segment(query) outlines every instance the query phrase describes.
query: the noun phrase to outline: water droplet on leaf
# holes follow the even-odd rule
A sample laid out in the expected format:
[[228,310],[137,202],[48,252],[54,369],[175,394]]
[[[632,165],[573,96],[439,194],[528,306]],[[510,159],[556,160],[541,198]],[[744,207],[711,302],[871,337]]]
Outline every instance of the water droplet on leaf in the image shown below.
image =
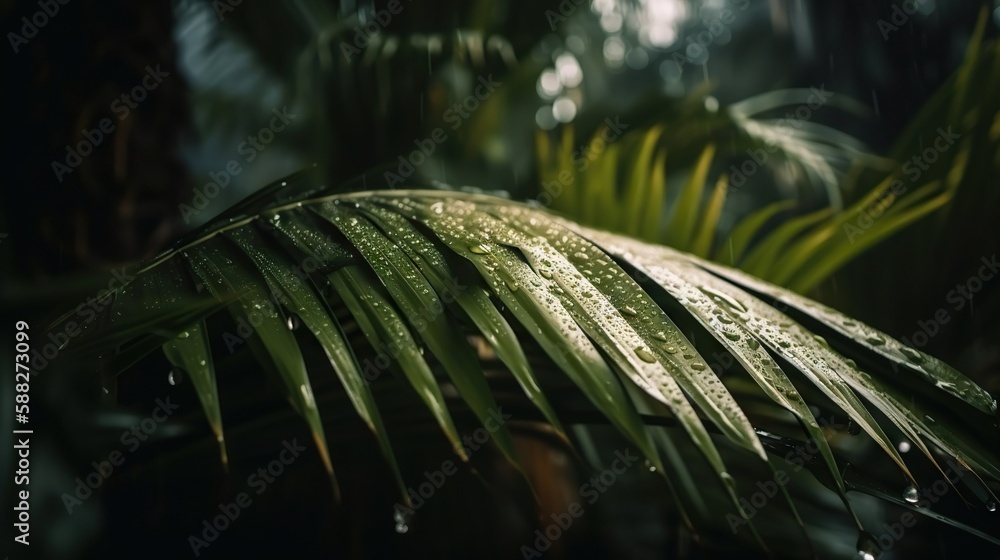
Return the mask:
[[649,363],[656,363],[656,357],[646,349],[642,347],[636,347],[634,350],[637,356],[643,361]]

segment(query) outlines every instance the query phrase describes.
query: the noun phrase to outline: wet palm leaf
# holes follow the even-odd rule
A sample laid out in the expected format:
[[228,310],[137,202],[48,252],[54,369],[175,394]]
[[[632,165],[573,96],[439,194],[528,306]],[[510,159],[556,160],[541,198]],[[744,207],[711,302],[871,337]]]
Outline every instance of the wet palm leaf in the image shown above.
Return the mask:
[[[239,208],[142,268],[135,280],[117,293],[109,315],[138,308],[146,298],[162,298],[162,291],[134,287],[170,286],[173,300],[205,298],[193,277],[236,316],[247,317],[272,300],[280,303],[260,321],[258,345],[282,381],[290,402],[311,428],[328,471],[324,431],[293,324],[300,319],[308,328],[296,334],[317,338],[356,410],[376,437],[402,491],[405,486],[377,406],[342,323],[348,315],[374,349],[395,344],[393,367],[384,373],[416,392],[464,459],[446,396],[465,405],[493,434],[492,443],[516,466],[518,459],[506,427],[489,424],[495,394],[467,337],[476,334],[489,343],[538,412],[562,433],[562,412],[549,401],[538,363],[563,373],[588,401],[663,475],[678,469],[684,494],[673,493],[680,511],[705,511],[706,503],[742,514],[750,535],[768,547],[739,503],[755,482],[734,477],[750,461],[776,472],[777,466],[734,378],[746,378],[759,387],[772,408],[798,420],[797,434],[817,442],[820,458],[810,469],[840,497],[857,524],[847,492],[862,487],[842,477],[844,466],[810,408],[811,404],[850,416],[897,466],[900,487],[919,484],[888,434],[902,433],[936,466],[942,457],[952,457],[988,482],[1000,479],[1000,459],[988,435],[967,426],[993,417],[997,406],[991,396],[952,368],[801,296],[695,256],[613,234],[591,230],[532,207],[491,196],[449,191],[371,191],[317,196],[313,185],[298,184],[301,201],[277,196],[271,206],[255,199],[253,211]],[[159,342],[173,363],[197,377],[196,389],[221,443],[221,421],[204,318],[217,309],[202,304],[203,312],[190,317],[189,337],[175,336],[176,313],[161,320],[147,316],[142,329],[168,333]],[[104,321],[80,346],[110,352],[128,346],[112,321]],[[690,480],[709,481],[670,451],[682,440],[698,450],[714,483],[692,484]],[[733,360],[735,371],[710,366],[703,352],[719,347]],[[680,429],[663,432],[652,429],[639,410]],[[806,528],[792,495],[780,488],[798,527]],[[722,459],[724,445],[746,454],[746,460]],[[141,337],[136,324],[127,324],[129,339]]]

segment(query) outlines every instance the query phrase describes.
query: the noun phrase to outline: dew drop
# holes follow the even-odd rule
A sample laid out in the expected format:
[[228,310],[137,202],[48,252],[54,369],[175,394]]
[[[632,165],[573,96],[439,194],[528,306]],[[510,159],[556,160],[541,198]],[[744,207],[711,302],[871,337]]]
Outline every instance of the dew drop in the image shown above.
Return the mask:
[[691,364],[691,368],[696,371],[703,371],[706,369],[706,365],[704,363],[698,362],[694,362]]
[[661,331],[654,334],[653,337],[654,338],[660,341],[664,342],[668,341],[668,339],[665,334],[665,333]]
[[917,489],[912,486],[908,486],[903,492],[903,499],[907,502],[912,504],[919,501],[919,493]]
[[635,348],[634,351],[639,358],[643,361],[649,363],[655,363],[656,359],[654,355],[646,349],[640,346]]
[[539,273],[543,278],[550,279],[553,277],[552,272],[547,269],[544,268],[539,270]]
[[898,449],[900,453],[905,453],[909,452],[911,448],[911,444],[907,441],[903,440],[905,441],[901,441],[898,445]]
[[634,317],[638,315],[637,311],[632,307],[630,306],[626,306],[620,309],[620,311],[624,314]]
[[185,339],[189,337],[190,333],[187,331],[181,331],[177,336],[177,338],[181,339]]
[[739,313],[746,313],[747,309],[735,299],[727,294],[719,292],[707,287],[702,287],[701,290],[712,297],[715,300],[726,305],[730,308]]
[[175,368],[171,370],[168,374],[167,380],[170,385],[175,386],[179,384],[183,381],[183,374],[181,370]]
[[722,334],[728,339],[735,342],[736,341],[740,340],[740,335],[736,333],[726,331]]
[[468,247],[470,251],[475,254],[485,254],[489,252],[488,248],[482,244],[475,244]]
[[885,344],[885,340],[876,335],[872,335],[865,338],[867,342],[875,346],[879,346]]
[[760,347],[760,343],[755,339],[757,338],[750,337],[748,340],[748,344],[750,348],[755,350],[759,348]]
[[674,346],[670,345],[666,345],[662,347],[664,351],[670,354],[674,354],[679,350]]

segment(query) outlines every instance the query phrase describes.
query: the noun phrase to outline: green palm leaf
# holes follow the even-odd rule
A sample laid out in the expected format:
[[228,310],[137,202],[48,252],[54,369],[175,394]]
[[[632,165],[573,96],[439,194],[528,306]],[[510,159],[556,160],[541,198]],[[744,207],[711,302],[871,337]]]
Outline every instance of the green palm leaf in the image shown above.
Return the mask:
[[[843,466],[809,405],[844,413],[862,428],[896,466],[901,484],[919,485],[888,434],[903,433],[935,466],[942,455],[953,457],[984,479],[1000,480],[1000,458],[989,443],[997,434],[967,429],[968,421],[981,423],[996,413],[994,398],[952,368],[803,297],[690,254],[583,227],[535,208],[487,195],[427,190],[318,193],[308,178],[299,177],[292,186],[268,190],[274,202],[256,199],[153,261],[115,296],[110,317],[154,299],[166,311],[160,291],[134,287],[173,286],[175,303],[207,297],[188,278],[195,278],[236,317],[261,316],[253,344],[281,381],[292,406],[308,424],[324,464],[333,476],[322,423],[297,336],[313,336],[322,346],[354,408],[374,434],[405,498],[405,486],[375,400],[345,330],[350,320],[374,348],[395,347],[393,366],[384,374],[415,390],[461,458],[466,459],[447,401],[463,403],[492,434],[492,443],[516,466],[519,460],[506,426],[491,424],[491,411],[498,406],[492,387],[466,337],[480,335],[509,369],[531,404],[565,437],[563,413],[550,400],[541,367],[558,371],[665,477],[681,512],[735,508],[747,523],[749,534],[767,550],[767,540],[740,505],[740,497],[753,490],[753,481],[736,476],[746,466],[722,451],[730,447],[775,473],[779,468],[753,418],[761,417],[737,379],[748,379],[762,390],[771,412],[781,411],[800,424],[791,432],[816,441],[821,458],[813,473],[829,484],[860,528],[847,493],[860,486],[843,477]],[[93,351],[131,353],[122,370],[159,342],[173,363],[191,373],[209,421],[222,443],[221,416],[204,318],[218,310],[203,303],[198,314],[186,315],[189,336],[177,336],[175,315],[145,318],[142,327],[106,321],[82,336],[80,346]],[[714,484],[691,484],[702,478],[688,460],[678,460],[675,444],[693,445],[707,465]],[[729,371],[709,366],[705,351],[719,346],[737,365]],[[782,485],[782,496],[798,526],[806,529],[795,500]],[[655,419],[681,430],[653,430]],[[701,515],[692,524],[721,523]],[[271,299],[281,305],[259,312]],[[295,333],[298,319],[308,328]]]

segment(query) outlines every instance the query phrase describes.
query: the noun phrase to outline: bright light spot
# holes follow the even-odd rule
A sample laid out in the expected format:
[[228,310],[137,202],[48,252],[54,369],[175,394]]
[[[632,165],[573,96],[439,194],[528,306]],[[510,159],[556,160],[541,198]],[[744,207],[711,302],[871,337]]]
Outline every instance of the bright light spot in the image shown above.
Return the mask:
[[538,93],[543,97],[548,98],[552,98],[556,96],[561,92],[562,88],[558,74],[554,70],[548,69],[541,74],[538,84]]
[[705,97],[704,103],[706,110],[713,113],[717,111],[719,107],[719,103],[717,99],[713,96],[710,95]]
[[576,105],[572,100],[567,97],[561,97],[555,101],[552,107],[552,113],[555,119],[560,122],[565,123],[571,122],[576,115],[577,109]]
[[655,27],[650,27],[646,29],[645,39],[648,44],[654,47],[668,47],[676,41],[677,37],[677,31],[675,27],[665,26],[659,26]]
[[606,39],[604,43],[603,53],[606,61],[610,66],[615,67],[620,66],[623,60],[625,52],[625,47],[621,38],[614,36]]
[[911,444],[909,442],[905,441],[901,441],[898,446],[899,452],[903,453],[907,453],[911,448]]
[[623,21],[621,14],[614,12],[609,12],[602,15],[600,19],[600,25],[606,32],[613,33],[617,32],[621,29]]
[[687,16],[687,6],[685,0],[641,0],[638,9],[639,13],[636,19],[640,38],[651,46],[658,47],[667,47],[676,41],[678,28]]
[[558,56],[556,60],[556,71],[563,86],[570,88],[578,86],[581,82],[583,78],[582,70],[574,55],[565,53]]
[[551,106],[546,105],[537,109],[535,117],[536,123],[542,130],[552,130],[557,124],[557,122],[553,115],[553,110]]
[[615,0],[593,0],[592,5],[592,10],[596,13],[601,14],[608,13],[612,12],[615,8]]

